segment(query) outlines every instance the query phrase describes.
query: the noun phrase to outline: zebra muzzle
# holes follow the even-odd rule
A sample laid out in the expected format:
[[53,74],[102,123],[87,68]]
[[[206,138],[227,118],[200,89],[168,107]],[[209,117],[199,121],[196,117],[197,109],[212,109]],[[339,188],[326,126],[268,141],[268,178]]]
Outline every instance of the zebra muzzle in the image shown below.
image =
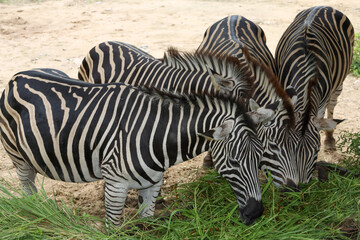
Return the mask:
[[264,210],[264,208],[262,202],[263,201],[258,201],[253,198],[249,198],[244,208],[240,209],[240,216],[245,224],[248,225],[249,225],[253,224],[256,219],[261,216]]

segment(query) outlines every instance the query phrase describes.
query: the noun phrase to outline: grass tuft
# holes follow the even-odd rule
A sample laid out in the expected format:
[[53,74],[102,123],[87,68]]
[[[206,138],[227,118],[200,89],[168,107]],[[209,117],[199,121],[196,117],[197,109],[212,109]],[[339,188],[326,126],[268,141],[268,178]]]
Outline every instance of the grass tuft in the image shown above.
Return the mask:
[[353,55],[352,64],[350,70],[355,76],[360,77],[360,33],[356,33],[355,35],[355,39]]

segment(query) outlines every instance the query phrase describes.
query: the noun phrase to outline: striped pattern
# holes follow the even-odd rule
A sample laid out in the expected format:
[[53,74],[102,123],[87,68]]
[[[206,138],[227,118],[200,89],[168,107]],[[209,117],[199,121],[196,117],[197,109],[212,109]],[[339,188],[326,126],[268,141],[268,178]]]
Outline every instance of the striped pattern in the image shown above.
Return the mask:
[[[80,67],[79,74],[79,79],[87,82],[96,83],[122,82],[136,86],[153,86],[157,88],[185,93],[196,92],[218,92],[225,93],[229,92],[229,84],[234,95],[246,97],[251,91],[253,79],[248,69],[245,69],[243,64],[233,57],[225,55],[214,54],[210,52],[188,53],[180,52],[171,47],[165,54],[164,59],[160,60],[155,59],[144,53],[140,50],[128,44],[120,42],[104,42],[92,48],[84,59]],[[221,83],[225,81],[227,85],[219,85],[217,79],[220,79]],[[181,63],[181,67],[177,65]]]
[[198,51],[208,50],[209,51],[229,54],[241,60],[244,54],[244,48],[248,49],[251,57],[263,64],[270,67],[270,68],[275,74],[276,71],[274,59],[266,44],[266,37],[264,32],[261,27],[244,17],[239,15],[232,15],[216,22],[209,27],[204,34],[203,40],[199,46]]
[[293,161],[289,161],[286,155],[287,151],[279,151],[271,146],[276,144],[270,139],[282,139],[285,129],[293,127],[295,119],[293,107],[289,97],[277,79],[276,74],[275,61],[266,44],[266,39],[265,34],[261,27],[244,17],[237,15],[233,15],[220,20],[209,27],[205,32],[203,41],[199,46],[198,51],[218,51],[224,54],[229,54],[239,59],[239,61],[244,63],[253,74],[254,78],[253,93],[251,97],[261,106],[263,106],[281,100],[283,106],[272,119],[265,124],[258,125],[258,135],[263,144],[264,150],[264,155],[261,161],[261,169],[265,172],[270,172],[274,180],[275,185],[294,185],[298,178],[297,173],[297,164]]
[[[354,32],[352,24],[344,14],[330,7],[320,7],[308,8],[299,13],[280,39],[277,47],[275,60],[278,71],[279,79],[284,87],[292,86],[297,93],[297,102],[295,106],[295,111],[298,117],[295,130],[289,134],[287,147],[285,143],[280,149],[287,149],[288,158],[298,162],[299,182],[308,182],[311,178],[318,152],[320,148],[320,139],[319,130],[323,129],[327,131],[327,138],[324,142],[329,144],[331,148],[335,148],[332,132],[334,127],[338,121],[333,120],[333,112],[337,98],[341,92],[343,82],[349,71],[352,57],[354,38]],[[328,114],[328,119],[324,118],[326,107]]]
[[227,179],[235,193],[239,205],[241,218],[249,225],[262,214],[261,191],[258,180],[257,168],[262,154],[262,146],[256,135],[253,124],[240,98],[225,96],[220,94],[182,95],[129,86],[121,83],[94,84],[73,80],[63,76],[60,71],[39,69],[19,73],[14,76],[7,86],[1,97],[0,110],[1,141],[16,167],[19,177],[26,192],[36,191],[34,179],[37,172],[53,179],[72,182],[89,182],[105,178],[105,201],[107,220],[120,226],[120,217],[128,189],[139,189],[139,203],[142,207],[140,216],[150,216],[154,214],[154,203],[162,184],[163,172],[170,166],[194,157],[205,151],[212,151],[215,168],[222,176]]

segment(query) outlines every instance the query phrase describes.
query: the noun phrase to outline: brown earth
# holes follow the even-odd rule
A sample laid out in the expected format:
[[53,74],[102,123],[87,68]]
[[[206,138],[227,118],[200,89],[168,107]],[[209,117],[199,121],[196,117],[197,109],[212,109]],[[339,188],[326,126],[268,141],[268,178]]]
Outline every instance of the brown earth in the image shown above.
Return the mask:
[[[76,78],[79,65],[87,52],[95,45],[103,41],[114,40],[125,42],[139,47],[156,57],[162,57],[164,51],[170,46],[174,46],[182,50],[195,50],[201,41],[207,27],[224,17],[235,14],[242,15],[260,25],[266,33],[268,46],[274,54],[277,42],[284,31],[299,11],[314,6],[320,3],[309,0],[276,0],[272,1],[260,0],[229,1],[203,0],[187,0],[117,1],[113,0],[97,1],[66,0],[34,2],[16,0],[9,4],[0,4],[0,62],[1,66],[0,75],[0,90],[2,90],[10,79],[16,72],[33,68],[54,68],[64,71],[71,77]],[[85,184],[65,183],[52,180],[38,176],[38,181],[42,183],[49,196],[55,195],[57,199],[63,199],[66,203],[73,202],[88,213],[99,216],[104,218],[104,212],[102,182]],[[336,128],[335,136],[345,130],[352,131],[359,131],[359,97],[360,79],[353,76],[348,76],[344,84],[344,89],[335,111],[335,118],[344,118],[348,119]],[[200,176],[205,171],[201,169],[201,156],[196,159],[178,165],[169,169],[166,173],[163,189],[165,195],[168,190],[175,187],[180,183],[192,181]],[[360,9],[357,0],[340,1],[336,0],[330,0],[325,4],[340,10],[348,16],[354,25],[356,33],[360,31]],[[0,178],[5,179],[13,184],[18,185],[15,169],[1,144],[0,149]],[[339,152],[329,154],[321,150],[319,160],[335,162],[342,158]],[[126,212],[136,206],[136,195],[133,190],[128,199]]]

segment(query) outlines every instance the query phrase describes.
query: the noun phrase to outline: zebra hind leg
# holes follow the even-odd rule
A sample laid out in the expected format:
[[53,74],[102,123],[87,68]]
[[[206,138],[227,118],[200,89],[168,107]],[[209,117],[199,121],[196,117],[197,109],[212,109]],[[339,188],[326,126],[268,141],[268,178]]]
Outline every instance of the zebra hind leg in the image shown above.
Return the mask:
[[210,169],[214,168],[214,164],[213,164],[211,152],[209,151],[205,157],[204,156],[203,163],[203,168],[206,169]]
[[105,178],[105,198],[106,220],[106,227],[108,227],[110,222],[111,223],[118,227],[121,225],[121,216],[126,199],[128,191],[128,186],[127,182],[123,182]]
[[16,168],[16,172],[21,183],[22,184],[22,188],[27,195],[32,195],[33,193],[37,193],[37,189],[35,185],[35,183],[36,171],[27,164],[26,162],[17,160],[16,158],[16,160],[12,158],[14,164]]
[[[337,103],[337,99],[340,94],[341,94],[343,88],[342,84],[341,86],[339,86],[337,90],[331,95],[330,100],[327,106],[327,118],[329,119],[333,119],[334,109]],[[335,140],[333,136],[333,132],[335,131],[326,131],[325,134],[324,146],[326,151],[336,151]]]
[[158,197],[159,193],[162,183],[162,178],[161,180],[152,186],[148,188],[144,189],[140,189],[138,192],[138,203],[140,211],[139,212],[140,217],[147,217],[154,216],[156,199]]

